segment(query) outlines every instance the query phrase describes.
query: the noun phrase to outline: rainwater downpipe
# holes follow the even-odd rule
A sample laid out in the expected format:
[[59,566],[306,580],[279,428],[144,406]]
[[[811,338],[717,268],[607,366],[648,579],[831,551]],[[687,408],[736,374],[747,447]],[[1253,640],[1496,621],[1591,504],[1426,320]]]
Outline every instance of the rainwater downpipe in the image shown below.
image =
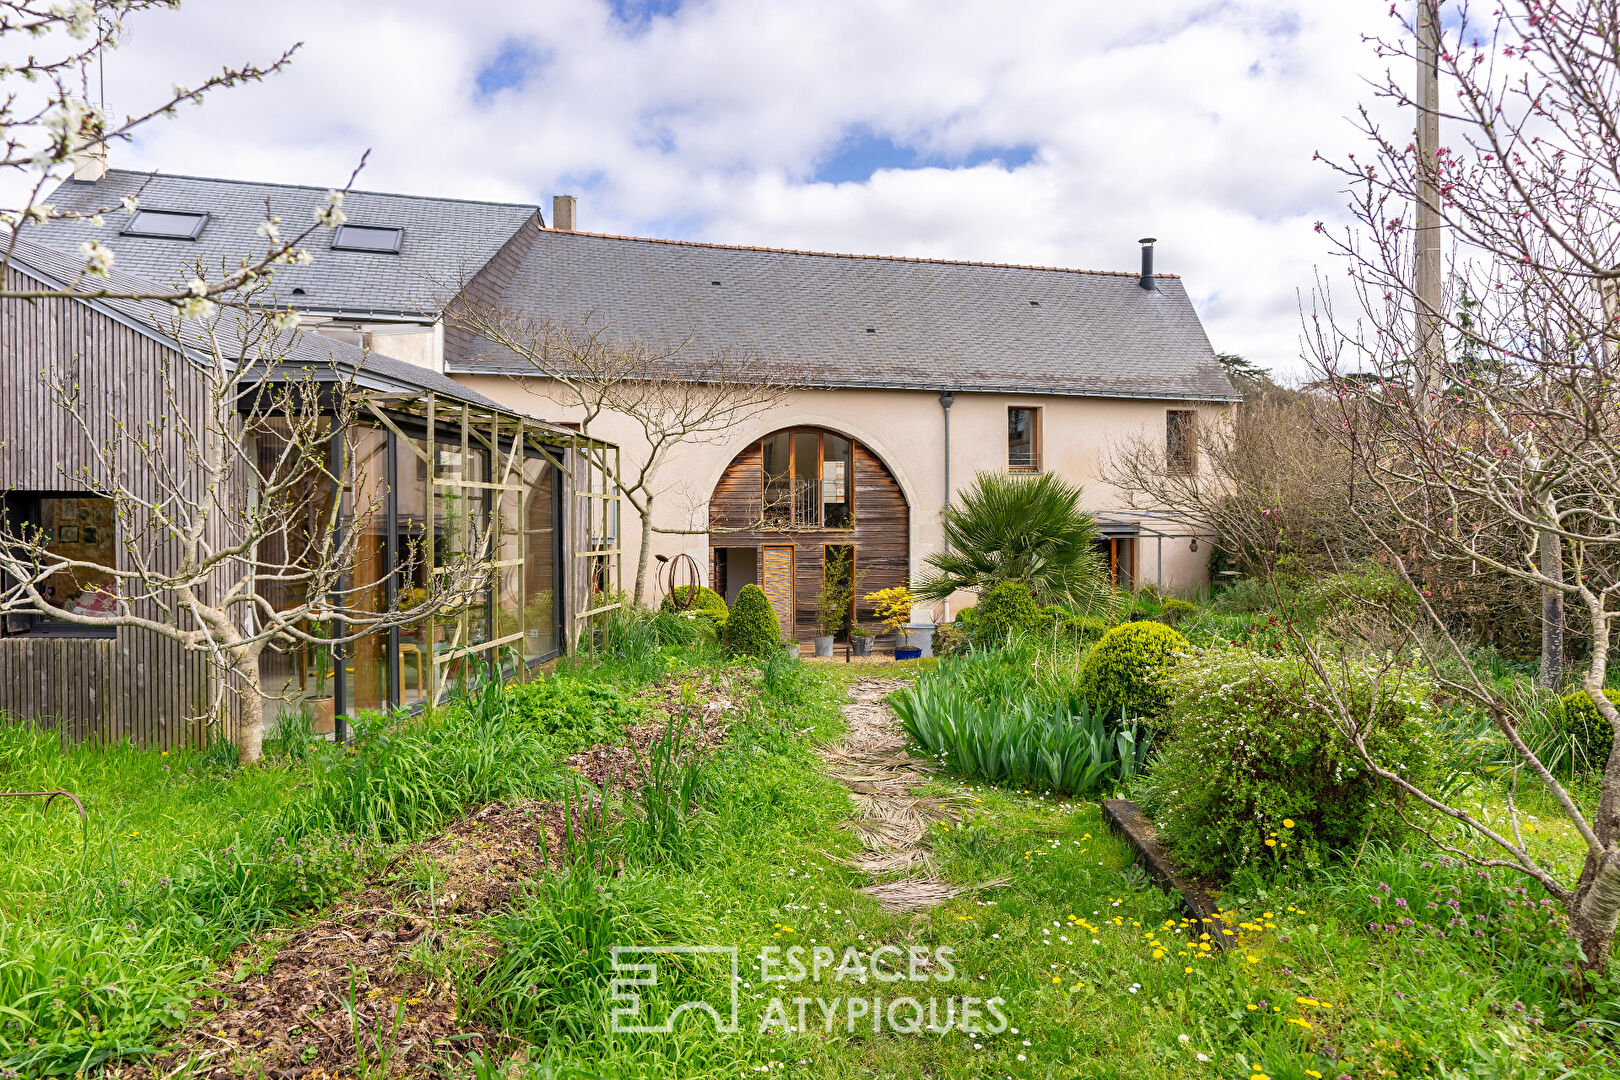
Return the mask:
[[[943,450],[944,508],[949,509],[952,494],[950,472],[951,455],[950,450],[950,410],[955,398],[954,391],[944,390],[939,396],[943,417]],[[950,599],[945,598],[943,612],[943,621],[950,622]],[[945,550],[949,553],[950,547],[949,532],[944,537]]]

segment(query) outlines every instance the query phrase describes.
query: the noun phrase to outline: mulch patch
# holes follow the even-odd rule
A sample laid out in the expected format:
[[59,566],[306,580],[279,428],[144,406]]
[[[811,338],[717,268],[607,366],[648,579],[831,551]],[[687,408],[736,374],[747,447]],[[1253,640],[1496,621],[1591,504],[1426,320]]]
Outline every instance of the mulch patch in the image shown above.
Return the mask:
[[[406,847],[372,883],[319,920],[291,931],[270,931],[237,950],[220,969],[209,991],[217,1010],[209,1019],[181,1033],[157,1058],[110,1068],[108,1077],[150,1080],[180,1074],[217,1080],[250,1075],[275,1080],[336,1080],[368,1066],[372,1075],[444,1075],[446,1065],[504,1038],[496,1031],[458,1019],[456,987],[411,958],[414,951],[431,949],[442,933],[509,907],[527,880],[566,861],[565,810],[560,803],[527,801],[485,806],[436,835]],[[654,687],[652,709],[683,724],[683,753],[706,753],[725,738],[735,703],[713,685]],[[630,727],[625,745],[596,747],[570,757],[566,764],[599,790],[609,778],[620,792],[643,787],[649,751],[667,733],[667,718]],[[486,941],[487,961],[494,961],[498,945]]]

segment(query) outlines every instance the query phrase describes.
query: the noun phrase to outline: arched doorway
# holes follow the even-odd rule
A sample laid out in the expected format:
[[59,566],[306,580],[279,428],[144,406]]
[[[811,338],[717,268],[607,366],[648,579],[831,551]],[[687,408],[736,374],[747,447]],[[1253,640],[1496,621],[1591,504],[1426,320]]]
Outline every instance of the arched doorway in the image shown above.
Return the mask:
[[[717,482],[709,504],[711,583],[731,602],[744,584],[757,584],[771,597],[785,634],[805,642],[816,634],[818,601],[830,563],[852,565],[857,588],[853,616],[875,630],[874,612],[859,596],[908,583],[909,574],[909,506],[892,472],[867,446],[833,430],[817,427],[791,427],[768,433],[739,452]],[[847,621],[836,636],[847,634]]]

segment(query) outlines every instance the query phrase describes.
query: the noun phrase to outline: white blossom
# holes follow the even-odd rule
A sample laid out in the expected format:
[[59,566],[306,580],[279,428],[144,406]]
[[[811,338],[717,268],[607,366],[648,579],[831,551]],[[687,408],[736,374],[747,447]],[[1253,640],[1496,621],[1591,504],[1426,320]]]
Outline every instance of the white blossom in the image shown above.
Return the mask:
[[114,261],[114,251],[94,239],[81,244],[79,250],[85,264],[85,272],[93,276],[106,277]]
[[315,209],[314,216],[317,223],[328,228],[334,228],[343,224],[346,220],[346,216],[342,208],[344,193],[337,190],[330,190],[327,195],[326,203]]
[[199,278],[194,278],[188,284],[187,288],[192,297],[206,297],[209,288],[207,283],[203,280]]
[[214,303],[204,297],[192,296],[182,300],[177,306],[182,318],[204,321],[211,317],[215,308]]
[[94,5],[86,0],[77,0],[73,3],[58,3],[53,5],[50,11],[53,16],[62,20],[69,35],[75,39],[84,39],[89,36],[94,25],[95,13]]
[[138,208],[139,201],[137,196],[133,195],[124,195],[121,201],[121,206],[125,214],[130,215],[135,214]]

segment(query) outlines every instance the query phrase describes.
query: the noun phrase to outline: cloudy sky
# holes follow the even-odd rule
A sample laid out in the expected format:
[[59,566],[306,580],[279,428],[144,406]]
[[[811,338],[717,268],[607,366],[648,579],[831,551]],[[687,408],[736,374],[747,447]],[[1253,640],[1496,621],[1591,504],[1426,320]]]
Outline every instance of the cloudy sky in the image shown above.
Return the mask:
[[388,0],[188,0],[178,13],[141,16],[105,71],[108,108],[119,114],[146,106],[175,82],[194,83],[218,63],[267,59],[292,42],[304,43],[291,69],[263,85],[229,91],[113,150],[116,166],[328,185],[341,183],[369,147],[361,188],[543,203],[556,191],[581,196],[581,229],[694,240],[1129,270],[1137,264],[1137,237],[1159,237],[1159,269],[1184,275],[1215,345],[1284,371],[1297,371],[1298,300],[1319,267],[1338,274],[1312,224],[1340,219],[1340,183],[1312,154],[1353,150],[1359,141],[1349,119],[1381,67],[1361,35],[1393,31],[1388,0],[609,0]]

